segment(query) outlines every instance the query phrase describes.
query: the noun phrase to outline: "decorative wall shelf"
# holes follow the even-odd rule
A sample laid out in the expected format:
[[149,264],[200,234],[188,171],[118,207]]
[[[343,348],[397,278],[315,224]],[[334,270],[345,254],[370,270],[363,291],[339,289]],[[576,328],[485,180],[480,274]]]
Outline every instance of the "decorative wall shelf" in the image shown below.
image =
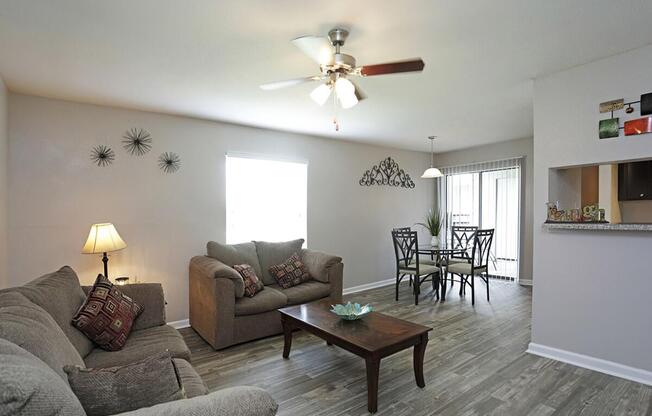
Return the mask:
[[652,232],[652,224],[648,223],[643,224],[623,223],[619,224],[603,223],[544,223],[541,227],[545,230],[554,232],[557,231],[619,231]]

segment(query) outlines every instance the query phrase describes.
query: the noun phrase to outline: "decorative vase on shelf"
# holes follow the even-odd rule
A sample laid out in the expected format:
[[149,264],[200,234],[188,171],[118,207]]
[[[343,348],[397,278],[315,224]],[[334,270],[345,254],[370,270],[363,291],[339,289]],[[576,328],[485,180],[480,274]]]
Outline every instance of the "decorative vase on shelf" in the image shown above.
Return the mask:
[[439,247],[440,243],[440,237],[438,236],[432,236],[431,239],[431,246],[434,247]]

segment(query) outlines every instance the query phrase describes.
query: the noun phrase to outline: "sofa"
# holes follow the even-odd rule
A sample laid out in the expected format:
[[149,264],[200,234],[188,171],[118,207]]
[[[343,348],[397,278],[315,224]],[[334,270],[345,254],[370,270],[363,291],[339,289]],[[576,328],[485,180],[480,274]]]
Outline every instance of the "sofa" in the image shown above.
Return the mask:
[[[160,284],[144,283],[121,286],[120,290],[145,308],[137,318],[125,345],[121,350],[110,352],[99,348],[71,324],[71,319],[85,300],[89,288],[81,286],[75,272],[66,265],[56,272],[45,275],[22,286],[0,290],[0,410],[0,414],[21,415],[85,415],[84,411],[69,385],[63,366],[74,365],[90,368],[104,368],[124,365],[167,351],[173,358],[186,398],[124,413],[123,415],[145,416],[150,415],[276,415],[277,405],[266,391],[254,387],[235,387],[209,393],[205,384],[190,364],[191,354],[182,337],[175,329],[166,324],[163,290]],[[134,385],[132,389],[147,389],[148,386]]]
[[[252,340],[282,333],[281,321],[278,309],[287,306],[305,303],[324,298],[329,297],[332,303],[342,302],[343,266],[341,257],[302,248],[303,239],[277,243],[257,241],[239,244],[225,245],[212,241],[207,243],[207,255],[192,257],[189,266],[189,319],[191,327],[216,350]],[[294,253],[298,253],[309,272],[312,280],[287,289],[281,288],[268,271],[268,267],[282,263]],[[244,296],[244,282],[240,274],[232,267],[238,264],[247,264],[253,267],[258,277],[262,279],[264,289],[252,297]]]

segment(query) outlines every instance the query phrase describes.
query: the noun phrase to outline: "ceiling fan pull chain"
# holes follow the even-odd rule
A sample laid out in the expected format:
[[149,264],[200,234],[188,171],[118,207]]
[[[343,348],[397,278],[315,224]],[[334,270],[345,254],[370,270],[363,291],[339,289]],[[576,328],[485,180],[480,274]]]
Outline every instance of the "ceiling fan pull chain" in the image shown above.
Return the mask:
[[337,103],[337,95],[335,92],[333,95],[333,111],[334,115],[333,120],[334,127],[336,132],[339,132],[339,123],[337,119],[338,108]]

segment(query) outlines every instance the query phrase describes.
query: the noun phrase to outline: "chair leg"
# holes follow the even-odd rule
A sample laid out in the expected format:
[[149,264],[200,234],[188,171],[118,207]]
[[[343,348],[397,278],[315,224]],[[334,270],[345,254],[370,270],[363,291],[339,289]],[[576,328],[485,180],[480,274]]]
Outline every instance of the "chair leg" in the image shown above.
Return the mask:
[[412,277],[410,274],[409,279],[409,287],[412,287]]
[[459,275],[460,277],[460,281],[459,296],[463,296],[465,289],[466,284],[465,279],[463,275]]
[[489,290],[489,277],[487,274],[486,279],[486,289],[487,299],[488,303],[490,301]]
[[414,282],[414,291],[415,301],[415,305],[418,305],[418,300],[420,289],[420,277],[415,275]]
[[400,275],[397,271],[396,277],[395,292],[395,301],[398,301],[399,299],[399,287],[400,279]]
[[471,289],[472,305],[474,305],[475,298],[474,295],[474,284],[475,286],[474,279],[475,275],[470,275],[469,277],[471,280]]

